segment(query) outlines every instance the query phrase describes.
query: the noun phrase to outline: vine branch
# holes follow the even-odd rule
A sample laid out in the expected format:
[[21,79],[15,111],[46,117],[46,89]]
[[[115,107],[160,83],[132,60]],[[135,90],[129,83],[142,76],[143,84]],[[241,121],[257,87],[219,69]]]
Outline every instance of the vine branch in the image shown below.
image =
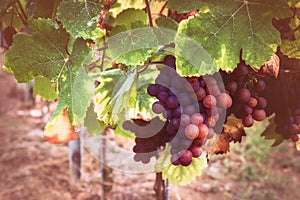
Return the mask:
[[149,2],[148,0],[145,0],[147,13],[148,14],[149,24],[150,27],[153,27],[153,23],[152,18],[151,11],[150,7]]

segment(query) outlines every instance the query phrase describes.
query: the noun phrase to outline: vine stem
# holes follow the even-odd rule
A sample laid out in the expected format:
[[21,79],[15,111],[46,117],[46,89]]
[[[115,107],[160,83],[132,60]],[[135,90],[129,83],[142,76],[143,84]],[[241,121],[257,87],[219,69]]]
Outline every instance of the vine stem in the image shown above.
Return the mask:
[[20,2],[20,0],[17,0],[17,3],[20,9],[22,14],[25,19],[26,20],[27,20],[27,16],[25,11],[22,6]]
[[148,0],[145,0],[147,13],[148,14],[149,24],[150,27],[153,27],[153,24],[151,12],[149,2]]
[[163,11],[166,7],[168,3],[168,1],[166,1],[159,12],[159,15],[162,15]]

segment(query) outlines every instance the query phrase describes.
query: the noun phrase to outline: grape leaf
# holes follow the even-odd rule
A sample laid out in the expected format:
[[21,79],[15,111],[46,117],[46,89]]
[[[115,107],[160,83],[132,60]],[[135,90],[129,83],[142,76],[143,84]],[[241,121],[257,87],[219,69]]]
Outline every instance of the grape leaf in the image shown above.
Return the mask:
[[[56,81],[62,69],[68,61],[70,57],[67,52],[66,47],[69,40],[69,35],[60,27],[50,19],[38,19],[29,21],[28,27],[32,35],[18,34],[14,37],[14,42],[10,49],[6,52],[5,57],[5,66],[13,71],[15,78],[20,82],[28,82],[36,76],[42,76],[47,78],[51,81]],[[24,47],[26,47],[26,51],[24,51]]]
[[121,70],[109,70],[102,73],[100,79],[100,84],[96,90],[96,99],[95,104],[99,120],[103,121],[104,123],[113,127],[116,127],[121,117],[122,119],[123,110],[132,107],[129,103],[131,98],[135,99],[134,93],[135,94],[137,79],[137,72],[135,68],[131,73],[127,74]]
[[278,54],[273,54],[270,59],[270,60],[265,62],[262,67],[261,70],[263,76],[265,76],[267,74],[269,75],[277,78],[279,73],[280,65],[280,58],[276,55]]
[[[94,94],[95,89],[93,79],[88,76],[88,75],[82,67],[78,68],[76,65],[81,61],[73,63],[68,63],[62,72],[63,74],[59,80],[58,84],[59,86],[59,94],[61,98],[59,104],[61,104],[68,108],[68,110],[71,122],[75,125],[79,125],[82,124],[84,119],[86,115],[86,111],[90,104],[90,101]],[[78,56],[83,55],[87,52],[81,51],[75,52],[78,48],[79,45],[77,41],[74,44],[74,49],[71,56]]]
[[207,164],[207,160],[204,153],[198,158],[193,158],[192,163],[188,166],[187,167],[179,165],[177,166],[171,164],[170,159],[171,155],[170,154],[170,145],[167,145],[166,149],[162,152],[155,166],[155,171],[158,172],[162,172],[162,177],[164,180],[168,179],[171,184],[186,185],[190,184],[197,176],[201,176],[202,174],[202,170],[208,166]]
[[210,154],[222,154],[226,153],[230,151],[230,142],[241,142],[243,136],[246,136],[245,132],[244,127],[241,120],[237,118],[233,115],[229,115],[231,116],[228,116],[226,124],[224,124],[224,129],[220,136],[218,138],[212,149],[210,150]]
[[283,40],[281,45],[281,49],[282,53],[286,55],[290,58],[295,58],[300,59],[300,32],[299,30],[294,33],[296,40],[290,41],[292,40]]
[[[30,21],[29,27],[32,33],[32,35],[19,34],[15,36],[13,45],[5,55],[5,63],[6,67],[10,68],[19,82],[27,82],[33,78],[38,76],[42,76],[53,82],[58,82],[58,89],[60,100],[57,112],[54,113],[53,119],[60,114],[61,110],[67,107],[68,109],[70,120],[73,125],[77,125],[82,123],[85,116],[86,110],[89,105],[90,100],[94,92],[92,79],[88,76],[82,67],[83,63],[90,59],[92,52],[84,40],[80,39],[75,40],[70,56],[66,49],[69,40],[69,36],[64,29],[61,28],[49,19],[38,19]],[[27,47],[26,51],[22,50],[25,45]]]
[[90,104],[89,108],[87,110],[86,116],[84,120],[84,125],[87,129],[88,133],[94,135],[98,135],[102,133],[105,130],[106,126],[101,122],[97,119],[97,115],[94,110],[94,105],[92,104]]
[[27,12],[30,17],[37,18],[41,17],[42,18],[51,18],[53,17],[53,13],[55,13],[57,7],[57,3],[60,3],[61,0],[58,2],[57,2],[58,0],[50,0],[46,1],[42,0],[31,0],[27,2],[26,7]]
[[75,132],[75,128],[70,122],[70,121],[67,108],[62,109],[57,116],[47,123],[44,129],[44,139],[51,143],[58,144],[66,143],[67,142],[78,138],[78,134]]
[[156,23],[158,27],[168,28],[169,29],[174,30],[176,31],[178,27],[177,22],[172,19],[168,17],[164,16],[162,16],[158,17],[155,21],[155,23]]
[[284,139],[281,135],[276,132],[276,127],[275,118],[274,116],[269,119],[270,124],[269,122],[269,124],[265,130],[261,135],[263,137],[267,140],[275,140],[273,144],[272,143],[272,147],[278,146],[280,144],[284,141]]
[[121,7],[123,10],[129,8],[141,9],[145,8],[146,5],[145,4],[144,0],[118,0],[117,2],[121,4]]
[[201,0],[184,0],[186,1],[178,0],[169,0],[167,6],[168,8],[176,10],[179,13],[186,13],[191,11],[198,10],[203,6],[203,1]]
[[132,117],[134,118],[139,116],[142,112],[142,116],[147,119],[152,119],[155,115],[152,111],[152,105],[157,99],[153,97],[150,96],[147,92],[147,88],[150,84],[154,83],[159,73],[159,71],[154,66],[150,66],[152,67],[149,67],[141,73],[139,73],[139,75],[137,83],[136,98],[134,102]]
[[[154,33],[151,28],[136,28],[138,29],[133,29],[123,32],[117,34],[109,38],[107,42],[108,44],[108,53],[115,62],[124,64],[128,66],[135,66],[141,64],[145,61],[151,56],[154,49],[158,47],[158,42]],[[125,28],[124,26],[123,24],[123,28]]]
[[[271,20],[275,17],[285,18],[291,16],[291,12],[285,1],[281,0],[276,1],[270,0],[236,1],[234,0],[204,0],[210,11],[204,13],[200,13],[196,16],[183,21],[179,27],[179,32],[193,39],[203,47],[217,64],[218,68],[228,71],[232,71],[236,66],[239,61],[240,52],[241,48],[243,52],[242,57],[247,63],[254,67],[260,67],[264,61],[268,60],[275,51],[280,42],[280,34],[273,26]],[[178,48],[183,51],[189,49],[184,44],[182,40],[177,40]],[[182,73],[190,75],[192,73],[185,70],[181,69]],[[192,51],[189,51],[190,54],[196,54]],[[183,67],[189,68],[187,65]],[[195,60],[198,57],[194,56]]]
[[104,36],[104,32],[97,28],[98,21],[97,20],[102,9],[103,1],[91,0],[85,1],[75,0],[77,1],[63,0],[61,4],[59,5],[57,13],[57,18],[63,22],[63,27],[74,37],[81,37],[85,39],[91,39],[96,40],[94,39],[100,38]]
[[33,95],[35,95],[39,94],[44,100],[53,101],[58,98],[58,93],[57,95],[55,84],[50,83],[48,79],[44,77],[40,76],[39,76],[35,78],[35,80],[33,90]]
[[123,129],[122,125],[124,121],[122,119],[121,121],[123,122],[119,123],[119,124],[114,131],[115,135],[121,136],[121,137],[125,138],[134,139],[135,137],[135,136],[131,131],[125,130]]
[[115,20],[115,24],[118,25],[124,25],[128,28],[126,29],[131,29],[131,26],[133,22],[140,21],[146,26],[147,24],[147,19],[148,21],[147,15],[143,10],[139,10],[131,8],[129,9],[123,10],[122,12],[118,14]]
[[145,1],[143,0],[117,0],[117,3],[114,4],[110,10],[113,14],[115,16],[124,10],[128,9],[129,8],[140,9],[140,10],[145,8],[146,6]]

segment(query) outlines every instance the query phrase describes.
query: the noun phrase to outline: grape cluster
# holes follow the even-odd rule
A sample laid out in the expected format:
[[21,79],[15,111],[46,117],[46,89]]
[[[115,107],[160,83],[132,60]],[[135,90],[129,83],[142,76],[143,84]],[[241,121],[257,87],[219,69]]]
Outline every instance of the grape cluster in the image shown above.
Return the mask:
[[132,123],[132,121],[128,120],[123,123],[123,128],[130,131],[134,133],[136,137],[135,140],[136,145],[132,148],[135,154],[134,159],[136,162],[140,161],[143,163],[149,163],[152,156],[153,157],[158,157],[158,152],[156,151],[165,146],[166,143],[170,140],[170,136],[166,132],[168,123],[161,121],[157,116],[150,121],[145,121],[141,119],[134,119]]
[[164,117],[168,122],[166,130],[170,137],[171,150],[171,160],[172,164],[186,166],[190,165],[193,157],[199,157],[202,152],[202,147],[205,143],[207,139],[212,138],[215,132],[221,132],[223,127],[223,123],[218,123],[221,115],[224,115],[224,111],[231,106],[232,102],[231,98],[218,84],[214,76],[207,76],[183,78],[176,73],[175,57],[169,55],[165,57],[164,62],[169,68],[165,67],[160,69],[160,73],[154,84],[149,85],[147,89],[149,95],[155,97],[159,100],[152,104],[152,111],[157,114],[163,114]]
[[266,85],[265,81],[261,78],[255,76],[256,72],[252,68],[241,61],[233,72],[229,74],[222,72],[222,76],[225,84],[225,88],[233,99],[233,103],[232,107],[228,110],[227,115],[234,114],[237,118],[242,119],[242,122],[245,127],[251,127],[256,119],[256,121],[261,121],[265,119],[267,115],[266,114],[265,109],[267,105],[267,100],[263,95],[265,91]]
[[[275,122],[276,126],[275,131],[279,134],[285,139],[292,139],[292,141],[297,142],[299,139],[298,135],[300,134],[300,102],[299,98],[300,94],[300,75],[296,73],[287,73],[294,68],[299,66],[300,61],[296,59],[292,59],[287,57],[283,55],[279,52],[276,52],[280,59],[282,66],[282,70],[277,78],[270,78],[266,80],[267,86],[265,95],[269,103],[266,109],[268,115],[275,113]],[[285,69],[288,72],[284,72]]]

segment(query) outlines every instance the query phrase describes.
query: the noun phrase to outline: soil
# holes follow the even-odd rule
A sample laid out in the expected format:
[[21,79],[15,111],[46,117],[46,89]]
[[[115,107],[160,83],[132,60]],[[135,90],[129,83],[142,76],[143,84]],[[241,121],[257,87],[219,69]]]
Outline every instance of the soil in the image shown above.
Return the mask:
[[[47,200],[96,200],[101,199],[101,191],[99,163],[93,156],[85,152],[83,159],[82,176],[80,181],[74,184],[70,181],[68,157],[68,145],[48,144],[43,138],[43,128],[49,117],[49,113],[45,112],[47,109],[47,103],[38,100],[34,105],[24,101],[24,93],[16,86],[16,82],[12,75],[4,72],[0,70],[0,138],[0,200],[38,200],[42,199]],[[203,199],[208,200],[243,199],[240,194],[249,191],[249,188],[242,187],[239,179],[234,180],[231,176],[224,174],[222,170],[228,161],[234,166],[233,170],[239,170],[243,164],[241,157],[234,154],[229,157],[227,156],[213,160],[209,168],[204,171],[204,175],[198,178],[191,185],[182,187],[171,185],[171,199],[178,200],[199,200]],[[139,174],[129,174],[112,171],[111,187],[108,188],[106,199],[119,200],[150,200],[155,199],[153,188],[155,176],[155,173]],[[281,173],[290,173],[293,181],[286,184],[292,184],[298,188],[300,187],[298,169],[291,167],[271,164],[273,165],[266,166],[267,171],[272,171],[272,175],[281,176]],[[260,181],[249,184],[252,188],[249,192],[259,189],[263,191],[276,191],[277,193],[273,199],[284,199],[281,195],[286,188],[275,188],[271,185],[259,185]],[[291,192],[287,199],[299,199],[298,195]],[[284,159],[285,153],[273,156],[276,160]],[[249,199],[259,199],[250,195]]]

